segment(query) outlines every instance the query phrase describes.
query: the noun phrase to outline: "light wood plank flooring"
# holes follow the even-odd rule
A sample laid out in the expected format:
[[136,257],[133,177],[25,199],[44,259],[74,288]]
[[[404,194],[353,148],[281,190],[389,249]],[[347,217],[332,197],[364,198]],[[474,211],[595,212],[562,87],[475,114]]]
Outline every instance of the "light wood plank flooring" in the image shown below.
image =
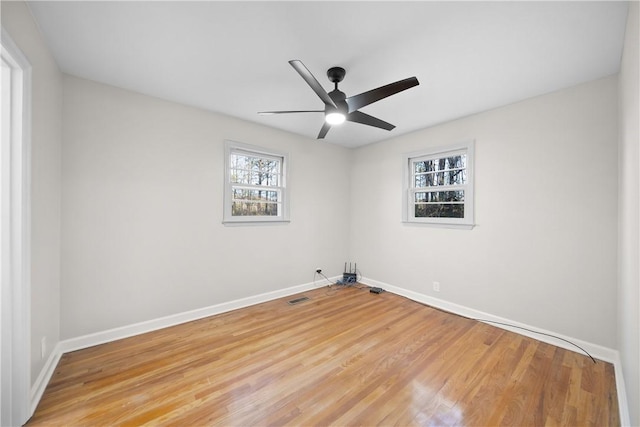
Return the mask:
[[356,288],[325,288],[303,293],[311,299],[296,305],[287,304],[294,296],[63,355],[29,426],[47,425],[88,426],[124,425],[223,426],[300,425],[396,425],[539,426],[544,425],[597,426],[620,425],[613,365],[599,361],[593,363],[588,357],[475,321],[434,309],[390,293],[376,295]]

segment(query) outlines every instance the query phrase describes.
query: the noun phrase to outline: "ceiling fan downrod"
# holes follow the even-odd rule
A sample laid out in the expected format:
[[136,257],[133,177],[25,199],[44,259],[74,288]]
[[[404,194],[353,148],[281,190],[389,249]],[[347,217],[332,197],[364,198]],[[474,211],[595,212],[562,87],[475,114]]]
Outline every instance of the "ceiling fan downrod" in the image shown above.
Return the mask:
[[346,74],[346,72],[344,68],[335,66],[337,67],[335,67],[330,68],[327,72],[327,76],[332,83],[333,81],[336,91],[338,88],[338,83],[342,81],[344,78]]
[[412,77],[389,84],[349,97],[343,92],[338,89],[338,83],[344,79],[346,72],[342,67],[332,67],[327,70],[327,78],[334,83],[334,90],[328,93],[300,60],[292,60],[288,62],[298,73],[322,101],[325,105],[324,110],[271,111],[263,111],[258,114],[318,113],[325,113],[325,121],[318,135],[317,139],[323,139],[332,126],[346,121],[358,123],[389,131],[395,128],[394,125],[360,111],[359,109],[380,100],[418,85],[419,83],[416,77]]

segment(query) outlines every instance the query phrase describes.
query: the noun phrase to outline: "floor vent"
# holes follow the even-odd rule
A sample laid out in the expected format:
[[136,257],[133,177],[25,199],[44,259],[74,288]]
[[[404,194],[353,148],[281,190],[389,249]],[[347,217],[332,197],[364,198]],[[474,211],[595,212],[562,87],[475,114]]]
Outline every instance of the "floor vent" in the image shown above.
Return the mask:
[[298,298],[288,301],[289,306],[290,305],[293,305],[298,304],[305,301],[309,300],[309,298],[305,296],[303,297]]

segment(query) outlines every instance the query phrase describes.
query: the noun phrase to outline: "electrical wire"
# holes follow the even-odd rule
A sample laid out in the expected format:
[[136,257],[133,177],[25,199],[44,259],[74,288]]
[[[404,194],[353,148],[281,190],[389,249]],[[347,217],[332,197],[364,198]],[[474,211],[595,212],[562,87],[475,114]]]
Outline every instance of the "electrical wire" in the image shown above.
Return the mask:
[[315,271],[314,273],[314,277],[313,282],[314,280],[314,286],[316,286],[317,275],[318,275],[322,276],[325,280],[329,282],[330,286],[336,283],[333,282],[328,278],[321,272]]
[[[555,335],[542,332],[519,326],[507,323],[484,319],[461,316],[471,320],[511,327],[550,337],[563,341],[579,349],[584,353],[595,363],[597,363],[594,357],[590,353],[580,346],[568,340]],[[360,283],[361,287],[357,285],[362,277],[360,270],[356,269],[356,283],[343,283],[339,281],[334,283],[325,275],[321,272],[316,271],[314,275],[314,287],[316,283],[316,275],[320,275],[331,284],[328,285],[330,291],[333,291],[332,295],[339,291],[332,288],[333,285],[342,285],[346,287],[354,287],[357,289],[367,289],[371,287]],[[421,303],[421,304],[429,306],[427,304]]]
[[432,306],[422,302],[416,301],[420,304],[437,310],[452,314],[471,320],[488,323],[497,324],[505,326],[511,327],[523,330],[537,334],[547,336],[561,340],[581,350],[585,354],[592,360],[594,364],[597,363],[596,359],[587,351],[583,348],[576,344],[568,340],[555,335],[542,332],[511,324],[502,322],[478,318],[474,318],[455,313]]
[[322,271],[318,272],[316,270],[316,274],[319,274],[320,275],[330,283],[332,284],[336,284],[335,283],[331,281],[328,277],[321,272]]
[[[314,271],[314,280],[313,278],[314,287],[317,287],[317,276],[319,275],[326,280],[329,284],[328,286],[329,290],[333,290],[336,291],[330,294],[332,295],[338,291],[333,288],[334,284],[335,285],[346,287],[353,287],[357,289],[369,289],[370,286],[360,283],[359,282],[363,276],[362,275],[359,269],[354,270],[356,274],[356,278],[355,282],[344,282],[341,280],[334,282],[330,279],[323,273],[318,271]],[[329,295],[329,293],[326,294]]]
[[[501,325],[524,330],[529,332],[554,338],[565,342],[579,349],[589,357],[595,365],[597,363],[596,359],[586,350],[580,346],[572,342],[571,341],[555,335],[542,332],[519,326],[508,323],[478,318],[474,318],[460,315],[462,317],[472,320],[481,322]],[[333,295],[338,292],[340,288],[335,289],[331,286],[336,285],[342,285],[345,287],[354,287],[357,289],[368,289],[371,287],[362,283],[361,286],[357,286],[362,276],[361,272],[356,268],[356,283],[343,283],[339,281],[334,283],[325,275],[321,272],[316,271],[314,274],[314,287],[316,284],[316,278],[319,273],[325,280],[329,282],[327,295]],[[433,308],[435,308],[421,302],[420,304]],[[358,279],[358,273],[360,276]]]
[[314,287],[318,287],[317,286],[316,280],[318,275],[321,275],[328,283],[329,281],[328,289],[325,295],[329,296],[334,295],[339,290],[335,288],[332,286],[338,284],[333,282],[330,279],[320,271],[319,273],[317,270],[314,273],[314,277],[313,281],[314,283]]
[[[371,288],[370,286],[360,283],[360,281],[362,278],[363,277],[359,269],[357,269],[355,270],[356,274],[356,283],[357,285],[358,283],[362,286],[354,286],[358,289],[367,289]],[[358,275],[359,273],[359,277],[358,279]]]
[[597,363],[593,356],[583,348],[576,344],[566,339],[559,337],[555,335],[542,332],[522,327],[507,323],[483,319],[467,317],[468,319],[487,323],[499,324],[500,325],[507,326],[524,330],[534,333],[558,339],[570,344],[576,347],[586,354],[594,362],[592,363]]

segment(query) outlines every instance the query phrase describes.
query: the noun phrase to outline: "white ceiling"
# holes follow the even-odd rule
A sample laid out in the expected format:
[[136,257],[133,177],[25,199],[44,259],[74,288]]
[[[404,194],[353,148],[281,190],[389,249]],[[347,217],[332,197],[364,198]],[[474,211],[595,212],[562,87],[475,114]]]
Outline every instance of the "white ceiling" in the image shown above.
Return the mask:
[[332,66],[341,66],[348,71],[339,88],[349,96],[415,75],[421,85],[364,107],[362,111],[398,126],[390,132],[350,122],[331,129],[325,141],[350,147],[360,146],[619,72],[627,7],[627,2],[379,2],[299,1],[271,2],[181,2],[67,2],[49,1],[28,3],[62,71],[78,76],[315,138],[323,122],[322,113],[258,116],[257,111],[274,110],[323,109],[323,103],[286,61],[299,58],[329,92],[332,88],[325,71]]

